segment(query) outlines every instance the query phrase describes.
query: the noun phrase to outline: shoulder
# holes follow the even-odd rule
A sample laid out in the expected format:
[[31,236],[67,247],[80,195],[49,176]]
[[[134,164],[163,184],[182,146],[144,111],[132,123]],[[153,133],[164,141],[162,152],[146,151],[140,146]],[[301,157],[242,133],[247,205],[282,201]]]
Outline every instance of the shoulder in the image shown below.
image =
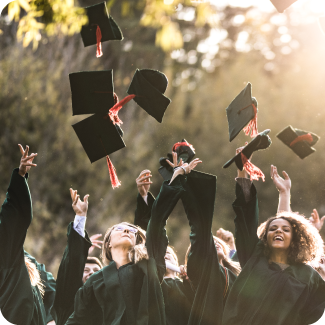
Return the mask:
[[300,263],[291,266],[292,272],[295,278],[301,282],[302,282],[308,285],[317,285],[323,283],[324,281],[317,271],[312,267],[308,265]]

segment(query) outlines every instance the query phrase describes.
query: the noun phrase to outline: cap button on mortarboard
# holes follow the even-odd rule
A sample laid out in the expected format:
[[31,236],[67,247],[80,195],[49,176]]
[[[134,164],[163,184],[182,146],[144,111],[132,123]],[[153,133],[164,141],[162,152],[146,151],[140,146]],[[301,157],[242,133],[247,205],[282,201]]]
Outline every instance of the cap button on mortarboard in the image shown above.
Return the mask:
[[123,40],[123,35],[119,27],[112,17],[108,13],[106,5],[106,1],[98,4],[91,6],[85,8],[88,19],[88,24],[83,26],[81,30],[81,36],[85,47],[92,45],[97,45],[96,54],[97,57],[101,57],[103,53],[102,52],[102,47],[101,42],[112,40]]

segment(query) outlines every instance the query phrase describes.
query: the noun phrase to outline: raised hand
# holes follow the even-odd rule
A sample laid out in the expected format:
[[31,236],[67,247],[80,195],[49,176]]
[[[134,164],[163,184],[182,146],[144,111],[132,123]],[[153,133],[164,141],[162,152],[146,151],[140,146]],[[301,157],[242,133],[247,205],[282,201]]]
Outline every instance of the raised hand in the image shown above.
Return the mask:
[[216,236],[221,239],[229,246],[231,250],[236,250],[234,236],[232,232],[222,229],[224,228],[219,228],[216,233]]
[[179,162],[178,164],[177,161],[177,154],[176,152],[172,152],[173,159],[173,163],[170,162],[169,159],[166,159],[166,161],[170,166],[174,168],[183,165],[182,157]]
[[101,246],[103,243],[103,241],[97,239],[103,235],[101,234],[97,234],[95,235],[94,235],[89,238],[92,244],[93,245],[89,248],[88,255],[90,255],[93,251],[95,247],[96,247],[100,249],[102,248]]
[[284,177],[283,179],[278,173],[277,168],[278,167],[271,165],[271,179],[272,179],[274,184],[279,192],[289,192],[291,188],[291,181],[287,173],[284,170],[282,173]]
[[[172,177],[169,184],[171,184],[174,179],[179,175],[189,174],[199,163],[203,163],[202,162],[199,158],[197,158],[193,160],[188,164],[189,163],[183,163],[181,159],[179,166],[178,165],[175,167],[180,167],[175,169]],[[175,154],[176,158],[177,160],[177,154],[173,152],[173,159]]]
[[317,210],[315,209],[314,208],[312,214],[311,212],[311,217],[309,219],[310,223],[319,231],[321,230],[324,224],[325,220],[325,216],[324,216],[321,218],[320,218]]
[[85,195],[83,201],[80,200],[80,195],[77,194],[77,190],[72,190],[74,189],[70,188],[70,193],[72,201],[72,206],[74,211],[76,215],[82,216],[86,216],[87,215],[88,207],[88,200],[89,194]]
[[26,150],[24,150],[21,144],[18,144],[20,151],[22,155],[20,162],[19,170],[19,174],[23,177],[24,177],[26,173],[30,170],[31,167],[36,167],[37,165],[33,163],[33,159],[37,156],[37,153],[32,153],[32,154],[28,156],[29,148],[28,144],[26,147]]
[[150,184],[152,184],[151,180],[149,179],[152,177],[151,172],[150,170],[144,170],[140,173],[139,177],[136,180],[138,190],[141,196],[145,197],[148,193],[150,188]]
[[[240,178],[248,178],[248,174],[245,169],[241,170],[238,169],[237,172],[237,177]],[[242,151],[248,143],[249,142],[245,142],[245,146],[240,147],[236,149],[236,155]],[[250,161],[252,156],[250,157],[249,158]]]

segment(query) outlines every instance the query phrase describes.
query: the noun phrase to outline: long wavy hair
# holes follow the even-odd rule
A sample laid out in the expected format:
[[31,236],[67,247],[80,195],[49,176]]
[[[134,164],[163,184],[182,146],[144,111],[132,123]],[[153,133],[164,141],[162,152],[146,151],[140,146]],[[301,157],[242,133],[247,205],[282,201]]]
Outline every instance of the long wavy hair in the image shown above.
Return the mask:
[[42,296],[44,296],[45,291],[44,289],[44,285],[40,276],[40,274],[35,264],[26,256],[24,258],[26,267],[28,272],[31,284],[33,286],[38,288]]
[[259,238],[264,243],[264,255],[269,258],[271,251],[267,243],[267,235],[271,222],[277,219],[281,218],[289,222],[292,228],[292,238],[288,255],[288,262],[290,265],[298,263],[308,264],[314,267],[317,266],[321,258],[322,254],[324,254],[324,243],[317,229],[304,217],[296,213],[290,212],[282,212],[270,218],[259,226],[257,233]]
[[107,265],[113,260],[109,246],[111,238],[111,234],[115,227],[120,224],[129,226],[137,229],[138,231],[136,235],[136,244],[130,249],[129,254],[129,258],[132,262],[136,263],[144,259],[148,259],[147,249],[145,248],[146,233],[143,229],[127,222],[122,222],[111,227],[107,230],[103,240],[101,255],[101,258],[104,265]]
[[[223,260],[223,265],[231,271],[237,276],[240,274],[241,270],[240,264],[237,262],[231,260],[229,256],[230,252],[230,247],[221,239],[215,236],[213,236],[214,241],[217,241],[221,246],[222,247],[225,258]],[[190,252],[191,248],[191,245],[189,245],[185,257],[185,264],[187,267],[188,256]]]

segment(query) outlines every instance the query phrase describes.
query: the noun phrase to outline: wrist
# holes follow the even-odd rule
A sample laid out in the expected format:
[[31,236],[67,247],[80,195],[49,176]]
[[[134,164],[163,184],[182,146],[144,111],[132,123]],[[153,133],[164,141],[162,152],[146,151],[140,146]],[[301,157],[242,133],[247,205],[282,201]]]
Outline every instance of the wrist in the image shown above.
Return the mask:
[[26,173],[24,172],[20,169],[19,168],[18,174],[23,177],[25,177]]

